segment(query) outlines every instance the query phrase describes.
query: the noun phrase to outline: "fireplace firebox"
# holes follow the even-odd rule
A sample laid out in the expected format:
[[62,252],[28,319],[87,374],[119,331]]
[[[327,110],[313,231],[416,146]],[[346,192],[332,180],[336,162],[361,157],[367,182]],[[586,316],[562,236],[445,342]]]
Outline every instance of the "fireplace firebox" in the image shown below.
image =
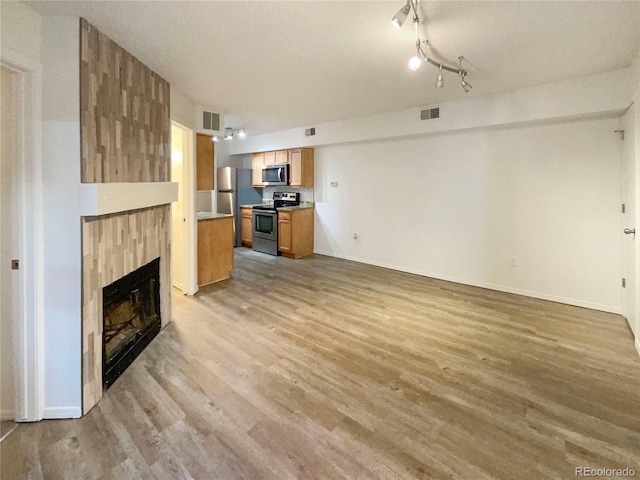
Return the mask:
[[109,285],[103,288],[103,384],[105,391],[133,361],[159,332],[161,328],[159,274],[159,257]]

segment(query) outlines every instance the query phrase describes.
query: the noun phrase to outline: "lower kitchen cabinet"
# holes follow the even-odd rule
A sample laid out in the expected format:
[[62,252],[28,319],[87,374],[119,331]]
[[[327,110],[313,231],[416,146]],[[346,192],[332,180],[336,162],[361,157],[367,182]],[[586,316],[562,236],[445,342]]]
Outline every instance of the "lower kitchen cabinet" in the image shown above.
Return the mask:
[[252,246],[252,232],[253,228],[252,221],[252,208],[241,208],[241,242],[243,246],[251,248]]
[[313,254],[314,242],[314,208],[304,209],[278,212],[278,250],[284,256],[291,258],[298,258]]
[[229,217],[198,220],[198,284],[202,286],[222,280],[230,278],[230,272],[234,267],[234,248],[233,217]]

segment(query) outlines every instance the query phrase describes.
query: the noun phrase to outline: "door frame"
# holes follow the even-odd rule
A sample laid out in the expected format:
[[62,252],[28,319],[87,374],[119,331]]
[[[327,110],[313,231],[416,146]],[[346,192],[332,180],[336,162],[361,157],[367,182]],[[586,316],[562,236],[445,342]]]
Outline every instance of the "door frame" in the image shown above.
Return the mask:
[[18,92],[18,121],[20,126],[16,172],[18,177],[17,186],[20,215],[20,245],[22,256],[20,260],[21,282],[19,293],[19,317],[14,320],[16,397],[15,404],[15,420],[19,422],[37,421],[43,419],[44,405],[44,315],[42,258],[43,260],[41,145],[41,121],[42,65],[9,48],[3,48],[0,57],[0,64],[16,73]]
[[[632,121],[634,129],[634,132],[627,132],[628,138],[632,142],[631,146],[635,161],[635,215],[634,224],[635,228],[640,228],[640,129],[640,84],[637,90],[636,101],[632,102],[628,109],[634,108]],[[635,289],[635,315],[634,342],[637,353],[640,355],[640,320],[639,316],[640,312],[640,249],[635,242],[634,246],[635,250],[635,277],[634,281]]]
[[181,129],[183,137],[183,170],[182,181],[183,179],[182,191],[183,213],[185,216],[183,235],[185,248],[183,254],[184,273],[183,292],[187,295],[193,295],[198,291],[197,272],[197,225],[195,207],[195,188],[196,182],[195,159],[195,146],[196,138],[194,130],[173,119],[170,124]]

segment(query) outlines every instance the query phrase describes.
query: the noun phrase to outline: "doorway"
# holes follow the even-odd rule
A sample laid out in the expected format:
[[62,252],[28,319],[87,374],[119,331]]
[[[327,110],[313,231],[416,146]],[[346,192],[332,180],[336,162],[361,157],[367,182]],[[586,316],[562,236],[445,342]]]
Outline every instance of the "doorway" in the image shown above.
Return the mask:
[[15,332],[20,309],[20,299],[19,295],[22,279],[19,271],[11,268],[12,260],[20,260],[20,230],[21,206],[18,196],[19,190],[18,186],[19,178],[17,171],[20,133],[19,128],[18,96],[19,78],[17,73],[1,65],[1,106],[2,116],[1,123],[0,166],[0,266],[0,282],[2,286],[0,293],[0,418],[1,425],[0,434],[3,438],[11,429],[16,415],[15,403],[16,391],[15,385],[16,379],[14,368],[16,363],[15,340]]
[[172,261],[172,283],[174,287],[181,290],[186,294],[193,294],[197,291],[195,230],[196,224],[194,205],[195,199],[195,194],[193,178],[194,172],[194,161],[193,150],[194,135],[193,131],[175,122],[172,122],[171,137],[171,181],[178,183],[178,200],[172,203],[171,209],[172,225],[171,255]]
[[635,159],[634,131],[635,117],[635,105],[632,104],[623,116],[619,133],[621,137],[622,159],[622,201],[623,205],[622,226],[623,231],[622,238],[622,273],[624,280],[622,292],[622,312],[632,331],[637,343],[638,335],[637,301],[636,260],[637,253],[636,248],[637,242],[640,242],[640,238],[636,238],[640,233],[629,233],[640,227],[636,222],[636,183],[637,171]]
[[[0,334],[1,362],[0,412],[2,419],[11,418],[17,422],[37,421],[42,419],[44,410],[44,340],[42,334],[44,327],[42,256],[42,195],[40,145],[41,131],[41,88],[42,66],[12,50],[2,51],[0,62],[2,86],[1,93],[2,111],[0,161],[0,278],[2,285],[0,292]],[[3,426],[2,436],[6,433]]]

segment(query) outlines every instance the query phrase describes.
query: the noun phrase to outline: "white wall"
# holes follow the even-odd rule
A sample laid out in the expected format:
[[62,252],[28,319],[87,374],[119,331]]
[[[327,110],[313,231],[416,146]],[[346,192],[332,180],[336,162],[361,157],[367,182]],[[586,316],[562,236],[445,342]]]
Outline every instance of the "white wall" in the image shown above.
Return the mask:
[[196,128],[196,117],[197,113],[196,109],[196,105],[192,99],[186,95],[185,95],[173,87],[170,87],[170,113],[171,121],[179,123],[195,132]]
[[[410,272],[616,312],[620,306],[620,157],[616,134],[618,119],[594,120],[520,128],[494,129],[426,137],[317,148],[315,152],[316,252],[370,263]],[[510,255],[517,257],[518,267],[509,266]],[[339,187],[330,187],[331,181],[338,181]]]
[[79,417],[81,413],[81,275],[80,183],[79,52],[79,19],[74,17],[48,17],[43,17],[42,42],[43,85],[42,106],[42,147],[44,263],[45,359],[45,418]]
[[630,68],[606,73],[485,96],[477,96],[475,92],[462,100],[438,104],[440,108],[440,118],[436,120],[420,121],[420,107],[394,112],[315,125],[317,135],[307,138],[301,128],[248,137],[241,141],[230,144],[229,153],[233,155],[277,149],[341,144],[431,134],[436,134],[482,128],[529,124],[616,113],[620,114],[631,104],[634,81]]
[[19,53],[37,63],[41,62],[41,40],[42,18],[39,14],[20,2],[14,1],[1,1],[0,6],[1,44],[2,49],[10,49]]

